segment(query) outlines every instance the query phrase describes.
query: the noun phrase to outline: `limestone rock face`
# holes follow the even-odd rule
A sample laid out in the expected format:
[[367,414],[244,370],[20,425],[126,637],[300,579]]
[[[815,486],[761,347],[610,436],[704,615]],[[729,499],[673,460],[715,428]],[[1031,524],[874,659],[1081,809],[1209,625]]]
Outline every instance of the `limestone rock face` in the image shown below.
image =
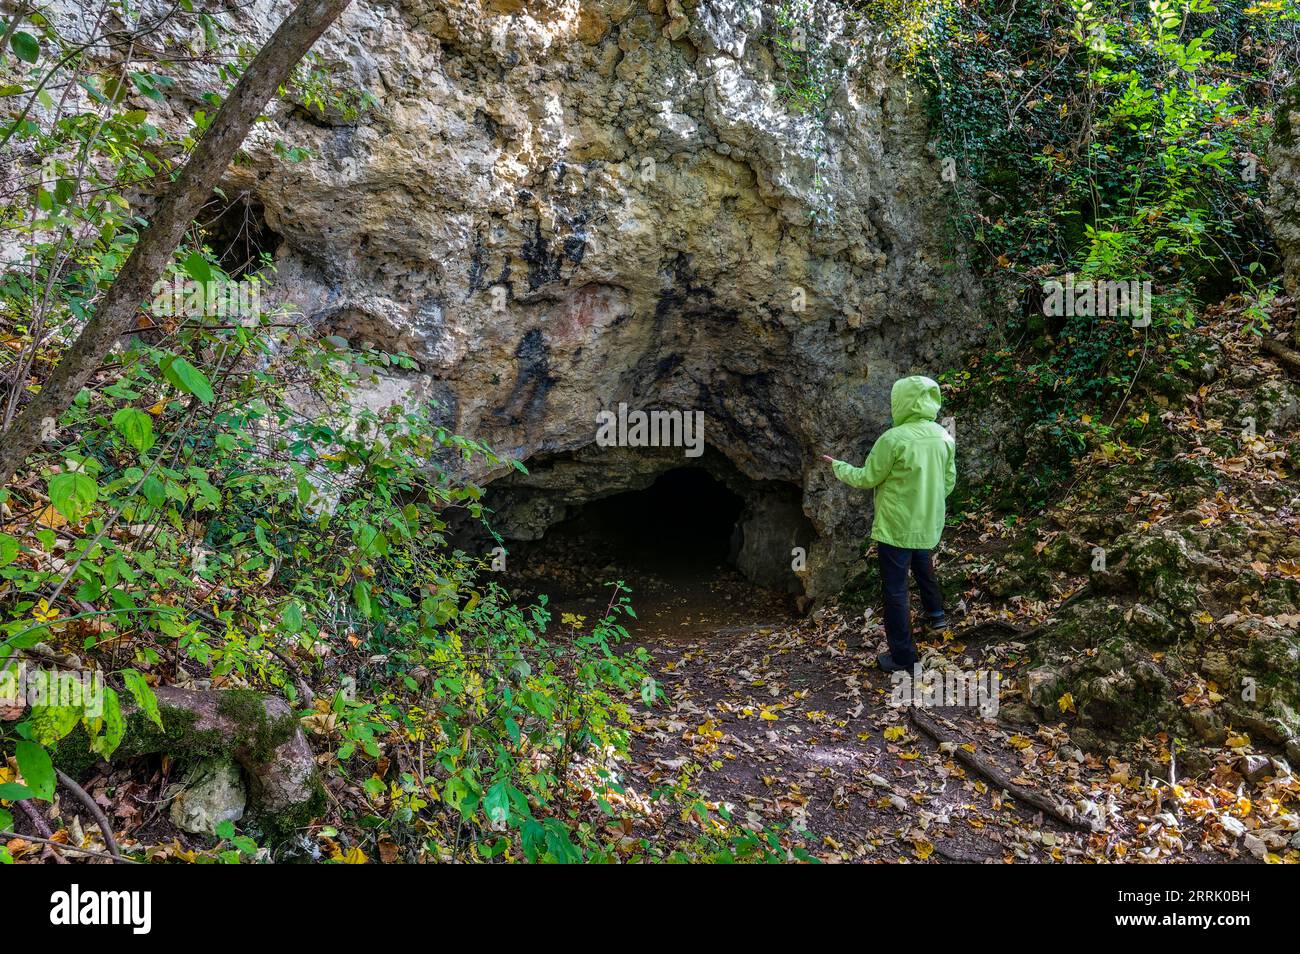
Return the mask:
[[[775,5],[754,0],[410,0],[353,4],[318,47],[324,66],[376,97],[376,106],[351,120],[304,105],[278,103],[245,144],[246,159],[231,169],[225,191],[256,203],[279,236],[277,293],[327,332],[414,355],[422,372],[399,383],[447,424],[546,474],[551,460],[592,448],[597,411],[618,406],[704,411],[707,443],[749,480],[789,483],[818,536],[808,552],[810,588],[825,593],[844,577],[869,526],[869,496],[834,483],[820,453],[859,460],[889,421],[889,389],[901,374],[939,374],[979,337],[981,301],[946,225],[953,189],[928,145],[922,97],[864,44],[851,44],[835,6],[818,0],[806,26],[810,66],[827,78],[821,115],[794,107],[786,90],[805,85],[806,75],[778,55]],[[578,490],[589,498],[616,484],[644,484],[672,461],[662,455],[611,456],[608,476]],[[288,9],[288,0],[261,0],[226,13],[226,25],[264,39]],[[182,100],[213,84],[198,66],[172,93]],[[307,147],[310,158],[286,162],[279,144]],[[563,518],[565,506],[532,504],[528,513]]]
[[1287,290],[1292,296],[1300,296],[1300,137],[1300,81],[1293,84],[1278,103],[1276,128],[1270,151],[1271,176],[1269,186],[1269,221],[1283,255]]

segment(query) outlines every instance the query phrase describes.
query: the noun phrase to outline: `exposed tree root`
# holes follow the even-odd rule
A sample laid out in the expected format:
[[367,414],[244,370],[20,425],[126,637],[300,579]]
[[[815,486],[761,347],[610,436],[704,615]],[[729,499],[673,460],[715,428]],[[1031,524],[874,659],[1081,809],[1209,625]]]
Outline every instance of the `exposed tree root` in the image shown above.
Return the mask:
[[1263,350],[1275,358],[1291,373],[1300,375],[1300,351],[1291,348],[1279,341],[1267,338],[1263,338],[1260,343]]
[[123,861],[121,854],[113,834],[112,827],[106,816],[90,795],[73,779],[61,770],[56,769],[57,776],[62,784],[78,798],[90,813],[100,828],[109,852],[116,861]]
[[[26,841],[47,845],[53,849],[63,850],[100,858],[122,864],[139,864],[140,862],[117,855],[112,855],[92,849],[88,849],[57,842],[52,839],[8,831],[0,831],[0,837],[6,837],[19,838]],[[62,863],[68,863],[66,859],[62,859]],[[55,854],[56,858],[61,856]]]
[[1025,788],[1013,782],[996,767],[961,747],[960,742],[944,735],[933,721],[916,707],[911,707],[908,714],[916,728],[939,744],[951,743],[953,757],[971,771],[987,780],[1017,800],[1039,810],[1074,830],[1089,831],[1095,830],[1091,823],[1072,816],[1045,795]]

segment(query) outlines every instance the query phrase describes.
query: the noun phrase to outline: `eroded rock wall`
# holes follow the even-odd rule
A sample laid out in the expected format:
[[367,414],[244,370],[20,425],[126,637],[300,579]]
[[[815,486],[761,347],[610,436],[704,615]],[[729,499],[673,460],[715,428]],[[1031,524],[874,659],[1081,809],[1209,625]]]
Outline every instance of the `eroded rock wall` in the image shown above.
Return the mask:
[[1300,137],[1300,82],[1295,82],[1281,98],[1275,110],[1275,129],[1269,156],[1271,171],[1269,195],[1269,221],[1283,256],[1287,291],[1294,297],[1300,297]]
[[[796,110],[782,93],[796,78],[774,57],[775,5],[734,0],[357,1],[318,46],[327,67],[376,96],[376,106],[350,122],[292,103],[276,103],[230,174],[226,192],[248,194],[279,234],[277,292],[324,330],[414,355],[421,373],[399,383],[460,432],[484,439],[504,454],[539,463],[575,451],[592,460],[596,412],[618,405],[705,411],[707,441],[749,478],[795,485],[819,537],[809,556],[813,589],[833,589],[853,564],[869,522],[869,497],[832,482],[819,454],[860,459],[888,422],[890,385],[913,371],[937,375],[975,341],[982,323],[976,287],[947,236],[948,186],[928,145],[921,97],[862,43],[852,53],[833,5],[819,2],[807,28],[832,79],[823,117]],[[638,471],[585,483],[575,494],[584,499],[651,479],[663,455],[611,456],[611,467]],[[287,0],[261,0],[226,13],[227,28],[264,39],[288,8]],[[199,67],[170,95],[180,102],[211,85],[210,67]],[[278,143],[307,147],[311,157],[288,163]]]

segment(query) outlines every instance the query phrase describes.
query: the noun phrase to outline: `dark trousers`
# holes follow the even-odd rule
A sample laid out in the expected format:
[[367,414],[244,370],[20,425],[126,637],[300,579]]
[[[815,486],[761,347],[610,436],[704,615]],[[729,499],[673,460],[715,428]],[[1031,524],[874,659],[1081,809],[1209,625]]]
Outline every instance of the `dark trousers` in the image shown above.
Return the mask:
[[910,630],[910,611],[908,593],[908,573],[909,567],[916,580],[926,615],[932,621],[942,620],[944,616],[941,593],[935,576],[929,550],[899,548],[877,541],[878,556],[884,597],[884,621],[890,654],[896,664],[910,668],[919,661]]

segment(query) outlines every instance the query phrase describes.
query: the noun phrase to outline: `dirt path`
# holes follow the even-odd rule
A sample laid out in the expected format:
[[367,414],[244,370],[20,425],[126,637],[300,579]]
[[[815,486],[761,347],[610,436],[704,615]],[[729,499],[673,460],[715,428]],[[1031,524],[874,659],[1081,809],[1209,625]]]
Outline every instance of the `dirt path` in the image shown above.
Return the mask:
[[[1001,719],[985,719],[974,705],[944,708],[927,705],[925,713],[950,742],[942,747],[914,726],[907,706],[896,704],[893,682],[873,662],[884,646],[881,628],[872,616],[848,618],[833,608],[799,619],[789,598],[758,588],[721,567],[683,564],[629,565],[580,548],[536,552],[528,561],[528,588],[550,594],[553,611],[599,618],[610,593],[590,580],[621,578],[632,586],[637,619],[628,623],[633,645],[647,650],[662,697],[653,707],[634,706],[631,757],[622,767],[622,782],[647,806],[659,790],[689,791],[742,825],[778,831],[786,847],[798,846],[825,861],[1024,862],[1184,862],[1264,859],[1287,853],[1277,840],[1291,837],[1287,812],[1300,794],[1300,781],[1289,774],[1248,785],[1238,771],[1241,753],[1225,749],[1216,756],[1212,774],[1169,781],[1169,767],[1154,756],[1169,746],[1159,739],[1131,754],[1135,761],[1079,751],[1064,724],[1010,723],[1026,646],[1009,637],[984,642],[958,628],[941,642],[922,645],[928,671],[999,672]],[[967,752],[1016,787],[1043,797],[1083,824],[1070,826],[1011,796],[967,767]],[[662,844],[699,833],[699,824],[650,810],[628,835]]]
[[[903,708],[890,705],[890,679],[874,666],[876,627],[864,646],[862,624],[831,615],[799,623],[783,613],[781,601],[726,576],[695,593],[684,591],[666,602],[667,616],[656,614],[654,601],[640,613],[646,624],[633,634],[651,654],[665,700],[653,709],[638,714],[629,782],[646,790],[682,781],[747,824],[807,829],[802,844],[827,861],[891,860],[980,861],[1008,858],[1047,860],[1065,850],[1082,851],[1080,836],[1003,798],[967,773],[910,726]],[[965,726],[970,715],[949,710],[932,710]]]

